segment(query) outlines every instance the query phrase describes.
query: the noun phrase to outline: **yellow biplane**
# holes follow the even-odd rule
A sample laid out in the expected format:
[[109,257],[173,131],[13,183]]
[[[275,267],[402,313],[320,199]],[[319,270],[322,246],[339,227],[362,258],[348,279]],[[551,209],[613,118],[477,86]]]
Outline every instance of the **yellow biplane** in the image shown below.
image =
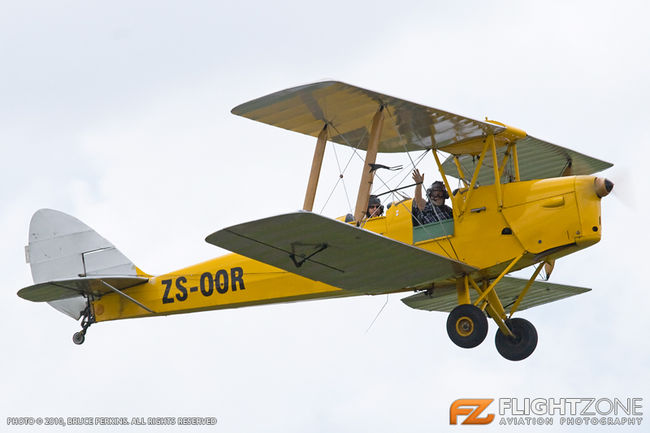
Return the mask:
[[[601,237],[600,200],[614,188],[612,182],[591,175],[613,165],[538,139],[516,128],[494,121],[479,121],[339,82],[327,81],[283,90],[240,105],[232,110],[234,114],[317,138],[303,210],[228,227],[207,236],[206,241],[234,253],[158,276],[149,275],[140,270],[109,242],[74,217],[49,209],[38,210],[31,219],[26,253],[35,284],[18,291],[20,297],[33,301],[44,301],[76,320],[82,318],[82,330],[74,334],[73,342],[82,345],[88,327],[94,322],[323,298],[413,292],[402,301],[415,309],[448,312],[447,331],[453,343],[465,348],[475,347],[486,338],[489,316],[498,326],[495,341],[498,352],[510,361],[527,358],[537,346],[537,333],[530,321],[514,316],[515,312],[589,291],[585,288],[550,283],[537,278],[544,268],[547,278],[556,259],[597,243]],[[386,166],[377,163],[377,153],[432,152],[453,209],[453,218],[423,225],[412,215],[412,199],[402,194],[405,186],[387,191],[403,195],[388,205],[385,215],[365,219],[375,174]],[[365,150],[365,161],[353,215],[334,220],[312,212],[326,141]],[[534,265],[530,279],[510,278],[509,273]],[[459,187],[452,189],[448,176],[454,177]],[[448,154],[442,162],[439,153]]]

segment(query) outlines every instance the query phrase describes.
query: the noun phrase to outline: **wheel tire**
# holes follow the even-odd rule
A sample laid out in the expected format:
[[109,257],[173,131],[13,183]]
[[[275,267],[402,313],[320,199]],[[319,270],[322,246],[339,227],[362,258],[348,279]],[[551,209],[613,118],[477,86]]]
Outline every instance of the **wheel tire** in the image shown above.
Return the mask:
[[515,336],[514,338],[507,336],[498,329],[495,338],[495,344],[498,352],[505,358],[512,361],[517,361],[525,359],[533,353],[537,345],[538,339],[538,335],[536,330],[532,323],[522,318],[515,318],[505,322],[509,327]]
[[82,330],[73,334],[73,338],[72,339],[74,344],[79,345],[83,344],[85,340],[85,335]]
[[451,340],[460,347],[465,348],[472,348],[477,346],[485,340],[488,329],[488,321],[483,311],[474,305],[468,304],[464,304],[456,307],[450,312],[447,322],[447,332]]

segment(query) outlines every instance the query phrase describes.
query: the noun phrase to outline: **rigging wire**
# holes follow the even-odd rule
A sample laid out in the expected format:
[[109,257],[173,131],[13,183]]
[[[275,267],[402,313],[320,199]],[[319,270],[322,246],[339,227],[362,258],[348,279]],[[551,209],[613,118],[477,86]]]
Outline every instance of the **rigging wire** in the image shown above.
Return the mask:
[[[320,213],[322,214],[330,199],[334,193],[338,184],[341,180],[342,179],[342,175],[340,175],[340,176],[337,180],[337,181],[332,188],[332,189],[327,199],[321,209]],[[348,201],[348,205],[350,209],[350,207],[349,200]]]
[[[415,165],[406,147],[406,140],[403,138],[401,133],[397,127],[397,121],[394,120],[392,123],[395,130],[401,141],[413,168],[414,169],[415,169]],[[391,118],[393,118],[392,114],[390,110],[386,110]]]
[[[401,201],[406,198],[404,195],[398,196],[396,191],[387,184],[387,182],[389,183],[398,176],[404,171],[406,171],[406,167],[404,167],[399,170],[386,182],[378,176],[377,177],[382,183],[385,188],[390,192],[390,200],[394,202],[397,201],[397,202]],[[416,158],[416,162],[414,163],[416,167],[422,161],[426,155],[428,151],[428,149]],[[407,171],[403,178],[397,183],[396,188],[398,188],[407,178],[410,172]],[[412,212],[407,209],[408,213],[413,217]],[[361,225],[363,227],[365,224],[365,220]],[[409,154],[409,157],[413,163],[413,161]],[[382,193],[378,195],[386,194],[387,193]]]
[[389,296],[387,293],[385,302],[365,332],[367,334],[386,306],[388,302],[389,298]]
[[[352,146],[345,136],[340,132],[336,126],[330,123],[330,125],[352,151],[350,157],[342,171],[335,146],[334,153],[339,172],[339,176],[321,210],[321,214],[329,202],[339,182],[342,183],[349,210],[352,211],[352,208],[348,192],[343,179],[344,174],[355,155],[362,161],[365,169],[365,160],[357,151],[359,146],[367,136],[369,128],[364,128],[364,132],[356,145]],[[414,170],[423,160],[429,150],[437,151],[435,148],[427,149],[420,155],[414,161],[406,147],[406,143],[400,132],[396,127],[396,122],[392,121],[393,124],[402,144]],[[375,172],[374,177],[376,177],[391,194],[392,201],[396,201],[397,195],[396,191],[391,191],[389,184],[406,169],[403,168],[398,171],[386,181]],[[449,237],[446,238],[457,260],[460,260],[456,251]],[[408,171],[397,184],[397,188],[405,181],[409,174]],[[440,243],[441,248],[448,257],[452,257]],[[413,215],[411,209],[406,209],[412,218],[416,220]],[[443,232],[445,236],[449,235],[443,226]],[[393,118],[392,114],[388,111],[390,117]],[[361,226],[365,225],[365,221],[363,221]]]
[[[342,171],[341,169],[337,154],[335,150],[335,156],[337,160],[337,164],[339,171],[339,180],[335,183],[334,187],[321,211],[322,212],[332,196],[334,191],[337,186],[339,181],[341,181],[344,189],[349,210],[352,209],[347,189],[345,183],[342,179],[345,172],[349,166],[355,155],[365,164],[365,159],[357,152],[358,148],[368,134],[369,129],[368,127],[364,128],[364,132],[355,146],[352,146],[345,136],[338,129],[334,124],[330,123],[328,124],[335,130],[338,135],[352,151],[351,155]],[[417,165],[412,158],[406,147],[406,144],[400,132],[396,127],[396,122],[394,121],[392,123],[396,129],[395,130],[403,144],[412,166],[415,168]],[[386,182],[375,171],[375,176],[388,190],[392,189],[388,185],[395,177],[399,176],[401,170],[400,170]],[[422,160],[428,150],[428,148],[418,159],[418,164]],[[398,187],[408,177],[407,173],[398,184]],[[392,194],[391,197],[394,201],[397,194]],[[389,116],[394,120],[390,111],[387,111]]]
[[342,182],[343,187],[346,200],[348,204],[348,208],[351,214],[352,208],[347,189],[343,180],[345,172],[349,166],[355,154],[358,155],[357,150],[358,147],[365,138],[367,134],[367,129],[361,137],[357,145],[353,146],[349,142],[341,132],[337,129],[335,125],[331,123],[328,124],[335,130],[339,137],[340,137],[345,141],[346,145],[352,149],[352,153],[345,166],[342,171],[336,150],[337,147],[333,146],[339,172],[339,177],[333,187],[325,203],[321,209],[322,214],[324,210],[332,196],[339,182]]
[[[337,153],[336,150],[336,146],[333,146],[333,149],[339,171],[339,178],[341,181],[343,187],[346,200],[348,204],[348,208],[351,213],[352,207],[349,198],[349,196],[346,185],[344,179],[344,173],[345,169],[341,171]],[[347,170],[347,165],[346,168]]]

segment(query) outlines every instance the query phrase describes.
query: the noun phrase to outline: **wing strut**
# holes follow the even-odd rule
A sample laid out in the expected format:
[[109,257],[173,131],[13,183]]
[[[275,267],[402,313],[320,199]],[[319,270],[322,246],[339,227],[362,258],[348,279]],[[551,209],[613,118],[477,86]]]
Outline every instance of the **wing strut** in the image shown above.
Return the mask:
[[112,291],[132,302],[149,312],[153,314],[156,314],[156,312],[143,305],[143,304],[114,287],[108,283],[102,280],[99,280],[100,282]]
[[366,170],[367,167],[372,168],[372,164],[376,163],[376,158],[379,146],[381,132],[383,127],[384,113],[383,114],[384,106],[382,105],[373,117],[371,132],[362,173],[362,177],[360,182],[354,216],[356,221],[360,222],[367,211],[368,202],[374,177],[374,169]]
[[311,170],[306,193],[303,208],[303,210],[312,211],[320,174],[326,144],[328,136],[327,123],[326,123],[318,137],[316,147],[314,153]]

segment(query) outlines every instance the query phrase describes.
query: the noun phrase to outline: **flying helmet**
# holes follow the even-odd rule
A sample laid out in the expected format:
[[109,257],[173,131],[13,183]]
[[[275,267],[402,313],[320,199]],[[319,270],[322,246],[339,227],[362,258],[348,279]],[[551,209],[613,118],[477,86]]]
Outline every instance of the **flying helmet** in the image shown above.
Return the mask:
[[[375,195],[370,195],[368,203],[368,209],[369,209],[371,205],[374,205],[379,207],[379,212],[374,216],[379,216],[383,215],[384,209],[383,205],[381,203],[380,199]],[[370,218],[370,213],[367,209],[366,216]]]
[[448,199],[449,197],[448,193],[442,181],[436,181],[432,183],[430,188],[426,190],[427,196],[429,198],[434,189],[437,189],[442,191],[443,193],[443,197],[444,199]]

